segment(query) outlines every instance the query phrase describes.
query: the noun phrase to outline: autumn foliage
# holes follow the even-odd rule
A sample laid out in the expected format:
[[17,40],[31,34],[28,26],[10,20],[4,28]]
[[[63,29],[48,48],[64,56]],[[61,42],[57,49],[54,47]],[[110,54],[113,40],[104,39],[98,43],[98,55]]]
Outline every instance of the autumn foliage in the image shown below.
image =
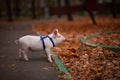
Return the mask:
[[[36,32],[41,32],[42,34],[46,34],[51,33],[51,32],[54,28],[58,28],[59,30],[67,39],[62,45],[56,46],[53,50],[54,53],[57,54],[62,61],[64,65],[68,68],[74,80],[119,80],[120,76],[120,53],[119,51],[117,52],[110,50],[104,49],[100,47],[95,48],[89,47],[85,45],[80,43],[80,39],[91,34],[101,32],[111,32],[115,31],[119,32],[120,30],[120,19],[113,19],[109,17],[97,17],[96,19],[98,24],[97,25],[93,25],[91,21],[88,17],[80,17],[82,18],[77,18],[73,21],[68,21],[65,19],[59,20],[55,20],[49,21],[45,23],[37,24],[39,25],[34,26],[32,30]],[[120,46],[120,34],[116,34],[118,33],[114,34],[108,35],[103,35],[90,39],[89,42],[93,42],[106,45],[115,46]]]

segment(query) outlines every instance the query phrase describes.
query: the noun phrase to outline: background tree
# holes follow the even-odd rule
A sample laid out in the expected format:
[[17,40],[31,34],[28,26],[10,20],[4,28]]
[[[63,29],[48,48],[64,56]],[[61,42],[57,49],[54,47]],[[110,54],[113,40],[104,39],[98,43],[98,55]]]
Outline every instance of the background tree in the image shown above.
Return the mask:
[[[92,0],[82,0],[83,1],[83,8],[84,8],[84,10],[87,11],[93,23],[93,24],[98,24],[96,23],[93,12],[88,7],[89,2],[87,2]],[[80,0],[81,1],[81,0]],[[94,1],[95,1],[95,0]]]
[[58,10],[57,8],[58,12],[58,16],[60,19],[61,15],[61,0],[57,0],[57,6]]
[[70,0],[64,0],[66,9],[66,13],[69,21],[72,21],[73,19],[70,8]]
[[111,10],[113,18],[117,18],[117,11],[116,4],[116,0],[112,0],[112,9],[111,7],[112,11]]
[[37,0],[36,3],[36,16],[40,18],[41,14],[40,16],[40,10],[41,12],[40,7],[40,1],[42,0]]
[[[0,19],[2,16],[2,7],[4,7],[0,4],[1,6],[0,9]],[[1,3],[3,2],[0,0],[0,2]]]
[[16,17],[20,17],[20,0],[16,0],[14,1],[15,3],[15,15]]
[[55,1],[56,3],[56,0],[43,0],[45,1],[44,12],[45,19],[49,19],[51,15],[51,10],[57,6],[54,5],[56,5]]
[[0,19],[2,16],[2,11],[0,7]]
[[35,19],[36,17],[36,6],[35,8],[36,4],[36,0],[32,0],[31,4],[32,2],[31,10],[32,8],[32,18]]
[[12,9],[11,4],[11,0],[6,0],[6,4],[7,10],[8,21],[12,21],[13,20]]

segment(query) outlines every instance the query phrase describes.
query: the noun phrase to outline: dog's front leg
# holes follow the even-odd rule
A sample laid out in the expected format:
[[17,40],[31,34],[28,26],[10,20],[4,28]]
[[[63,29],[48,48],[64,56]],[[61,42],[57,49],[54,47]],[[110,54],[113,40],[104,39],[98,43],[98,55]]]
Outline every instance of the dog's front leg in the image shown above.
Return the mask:
[[53,62],[51,58],[51,49],[47,48],[48,49],[45,49],[48,59],[48,61],[52,63]]

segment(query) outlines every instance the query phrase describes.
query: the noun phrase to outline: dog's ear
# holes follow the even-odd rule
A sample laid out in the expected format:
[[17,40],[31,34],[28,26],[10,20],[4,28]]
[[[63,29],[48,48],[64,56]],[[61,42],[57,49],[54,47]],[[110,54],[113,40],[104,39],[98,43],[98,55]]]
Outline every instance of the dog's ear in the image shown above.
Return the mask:
[[58,29],[54,29],[53,34],[56,35],[58,34]]

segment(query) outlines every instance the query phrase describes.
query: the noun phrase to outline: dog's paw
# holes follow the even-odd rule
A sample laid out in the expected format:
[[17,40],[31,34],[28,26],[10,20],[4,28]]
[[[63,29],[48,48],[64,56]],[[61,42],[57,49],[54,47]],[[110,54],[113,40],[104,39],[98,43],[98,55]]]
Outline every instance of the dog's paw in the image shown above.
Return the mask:
[[52,59],[48,59],[49,62],[52,63],[53,63],[53,60]]

